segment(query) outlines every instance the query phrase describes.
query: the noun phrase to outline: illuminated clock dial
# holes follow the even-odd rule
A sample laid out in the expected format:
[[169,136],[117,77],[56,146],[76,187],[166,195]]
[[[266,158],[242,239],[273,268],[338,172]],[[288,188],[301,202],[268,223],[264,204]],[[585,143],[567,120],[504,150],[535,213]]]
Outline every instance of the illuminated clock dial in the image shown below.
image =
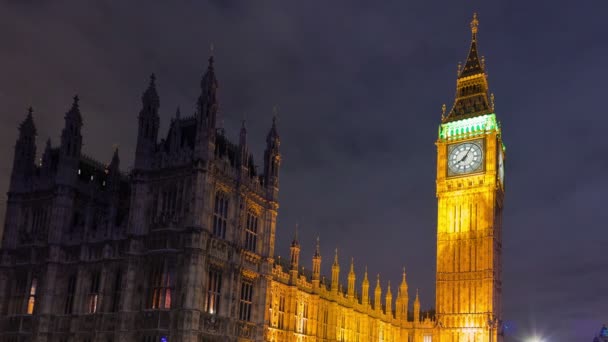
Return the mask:
[[464,174],[479,171],[482,167],[483,155],[482,146],[480,141],[473,141],[469,142],[466,142],[455,144],[449,146],[448,161],[449,172],[454,175],[459,174]]
[[504,185],[504,160],[502,148],[499,147],[498,169],[498,174],[500,182],[500,183]]

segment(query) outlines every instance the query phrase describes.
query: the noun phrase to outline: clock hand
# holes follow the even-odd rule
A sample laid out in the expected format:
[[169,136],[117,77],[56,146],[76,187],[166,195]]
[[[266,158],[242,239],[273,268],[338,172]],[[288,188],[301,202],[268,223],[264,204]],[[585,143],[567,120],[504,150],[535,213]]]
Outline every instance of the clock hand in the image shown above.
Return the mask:
[[469,149],[466,154],[458,161],[458,164],[462,163],[468,156],[470,151]]

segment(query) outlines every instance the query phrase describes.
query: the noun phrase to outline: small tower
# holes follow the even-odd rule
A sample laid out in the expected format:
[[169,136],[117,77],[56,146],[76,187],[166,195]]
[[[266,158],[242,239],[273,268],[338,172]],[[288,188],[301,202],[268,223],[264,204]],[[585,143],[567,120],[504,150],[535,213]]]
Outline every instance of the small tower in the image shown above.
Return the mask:
[[414,322],[416,322],[416,323],[420,321],[420,302],[419,298],[418,289],[416,289],[416,295],[413,307],[414,313]]
[[169,132],[169,138],[168,136],[170,148],[171,153],[177,153],[181,150],[182,146],[182,128],[180,123],[181,115],[181,111],[178,105],[176,110],[175,117],[171,121]]
[[209,160],[213,156],[215,145],[216,120],[218,109],[218,101],[217,96],[218,82],[216,78],[214,67],[214,57],[210,56],[207,70],[201,81],[201,94],[198,99],[196,117],[197,127],[195,153],[196,159]]
[[320,242],[319,237],[317,237],[316,248],[312,261],[313,266],[312,273],[312,280],[313,286],[315,289],[319,287],[320,277],[321,261],[320,246]]
[[110,163],[107,168],[108,177],[107,178],[107,184],[108,188],[112,191],[118,191],[118,189],[120,178],[120,170],[119,172],[120,161],[118,148],[116,147],[113,154],[112,159]]
[[41,174],[48,179],[50,178],[52,171],[51,165],[52,161],[52,146],[50,138],[48,138],[46,144],[45,148],[41,161]]
[[242,172],[242,176],[245,176],[248,172],[248,167],[249,155],[247,143],[247,136],[246,121],[244,119],[242,123],[239,136],[239,155],[238,162],[240,166]]
[[331,286],[331,290],[334,294],[338,292],[339,284],[339,277],[340,267],[338,263],[338,250],[336,247],[335,252],[335,254],[334,261],[332,265],[332,271]]
[[120,160],[119,155],[118,148],[116,147],[113,154],[112,159],[106,169],[107,176],[106,181],[106,188],[108,192],[110,200],[110,208],[109,213],[110,221],[110,225],[109,229],[111,229],[113,225],[117,225],[118,210],[120,203]]
[[375,289],[375,295],[374,310],[378,312],[381,312],[382,308],[381,299],[381,293],[382,293],[380,281],[380,274],[378,274],[377,277],[377,281]]
[[293,240],[290,247],[290,280],[294,285],[298,276],[299,258],[300,250],[300,246],[298,240],[298,225],[296,224],[295,232]]
[[33,176],[35,168],[36,144],[36,137],[37,133],[33,118],[33,109],[30,107],[27,115],[25,119],[19,126],[19,136],[16,142],[15,147],[13,166],[11,177],[10,192],[18,192],[25,191],[31,177]]
[[348,274],[348,283],[347,294],[349,298],[349,299],[354,300],[355,298],[355,286],[356,276],[354,270],[354,258],[351,258],[351,261],[350,270]]
[[408,292],[408,288],[406,280],[406,273],[404,268],[403,270],[402,281],[399,288],[397,300],[397,306],[396,311],[397,315],[397,319],[404,321],[407,321],[408,308],[409,302]]
[[65,116],[65,123],[61,138],[61,149],[60,149],[62,157],[73,159],[79,159],[82,146],[82,137],[81,133],[82,121],[82,117],[79,108],[79,97],[74,95],[72,106]]
[[389,279],[387,289],[387,293],[385,297],[385,313],[391,318],[393,318],[392,303],[392,296],[390,284],[390,280]]
[[281,162],[281,157],[279,149],[280,145],[280,138],[277,130],[276,121],[276,115],[273,119],[271,128],[267,136],[266,143],[266,148],[264,154],[264,183],[268,190],[272,192],[274,198],[278,198],[279,180],[279,170]]
[[159,117],[158,113],[159,107],[159,97],[156,88],[155,79],[155,75],[152,73],[148,87],[142,96],[142,106],[138,118],[138,131],[134,169],[145,170],[151,169],[156,149],[159,126]]
[[65,124],[61,136],[60,155],[57,181],[61,184],[72,185],[76,178],[78,165],[81,153],[82,143],[82,137],[81,133],[82,123],[82,119],[79,107],[79,99],[77,95],[73,99],[73,103],[71,108],[65,115]]
[[365,268],[364,277],[362,283],[362,299],[361,303],[366,307],[369,307],[369,286],[370,286],[368,278],[367,265]]

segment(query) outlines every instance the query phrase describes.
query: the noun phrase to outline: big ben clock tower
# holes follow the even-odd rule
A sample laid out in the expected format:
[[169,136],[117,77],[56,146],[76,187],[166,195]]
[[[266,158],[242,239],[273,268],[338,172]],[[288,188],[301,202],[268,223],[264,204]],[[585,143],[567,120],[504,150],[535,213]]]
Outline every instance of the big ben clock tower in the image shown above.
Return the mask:
[[456,99],[449,113],[443,113],[437,143],[437,177],[436,181],[438,204],[437,241],[436,309],[441,342],[452,342],[503,341],[500,333],[501,321],[501,228],[504,191],[504,171],[505,148],[502,140],[501,129],[494,110],[494,97],[490,95],[484,60],[479,58],[477,48],[477,33],[479,23],[475,14],[471,23],[472,39],[468,56],[465,65],[458,70]]

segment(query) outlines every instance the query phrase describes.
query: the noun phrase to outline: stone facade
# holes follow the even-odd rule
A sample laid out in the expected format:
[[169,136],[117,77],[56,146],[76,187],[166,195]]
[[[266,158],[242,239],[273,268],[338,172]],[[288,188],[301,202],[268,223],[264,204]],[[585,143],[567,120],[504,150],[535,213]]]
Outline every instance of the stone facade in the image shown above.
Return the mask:
[[159,102],[154,76],[142,98],[134,169],[128,175],[120,172],[118,150],[107,165],[81,154],[82,138],[80,133],[83,122],[77,96],[66,116],[60,146],[54,147],[48,142],[40,163],[35,161],[36,131],[31,110],[21,126],[15,154],[1,254],[0,292],[0,341],[170,341],[261,340],[264,332],[264,305],[273,263],[275,227],[278,207],[279,135],[274,121],[268,134],[262,174],[258,172],[247,146],[247,130],[243,125],[238,144],[231,143],[216,125],[217,103],[217,82],[211,58],[203,79],[194,117],[181,118],[179,110],[171,121],[167,137],[158,142]]

